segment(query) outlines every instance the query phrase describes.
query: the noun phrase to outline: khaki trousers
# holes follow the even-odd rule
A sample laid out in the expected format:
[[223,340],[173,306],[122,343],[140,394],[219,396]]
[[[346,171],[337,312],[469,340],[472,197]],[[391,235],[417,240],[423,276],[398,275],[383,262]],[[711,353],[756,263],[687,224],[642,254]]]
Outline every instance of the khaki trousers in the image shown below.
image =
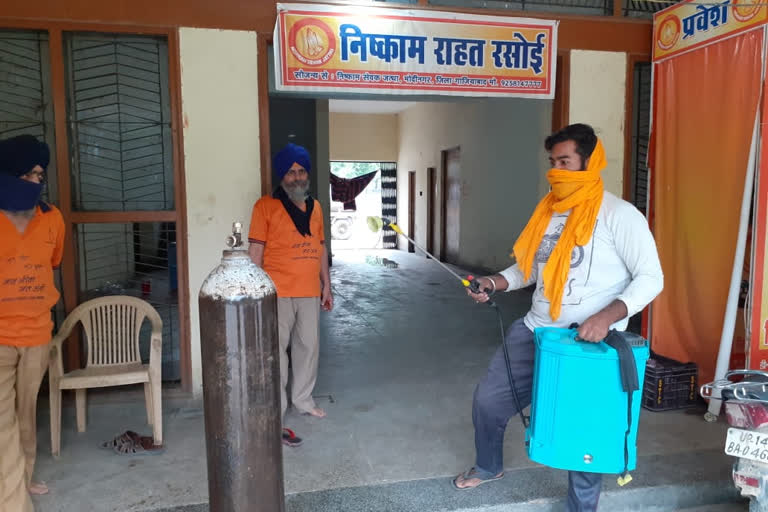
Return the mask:
[[292,371],[291,392],[291,401],[294,407],[300,412],[308,412],[316,406],[312,396],[317,377],[319,349],[319,335],[318,337],[320,301],[320,297],[294,298],[289,297],[285,298],[278,297],[278,317],[281,383],[281,418],[284,418],[287,407],[287,388],[289,373],[287,348],[291,347],[291,365]]
[[33,507],[28,490],[34,468],[36,453],[36,406],[38,393],[42,379],[48,367],[49,353],[49,346],[47,344],[33,347],[20,347],[0,345],[0,448],[0,512],[32,512]]

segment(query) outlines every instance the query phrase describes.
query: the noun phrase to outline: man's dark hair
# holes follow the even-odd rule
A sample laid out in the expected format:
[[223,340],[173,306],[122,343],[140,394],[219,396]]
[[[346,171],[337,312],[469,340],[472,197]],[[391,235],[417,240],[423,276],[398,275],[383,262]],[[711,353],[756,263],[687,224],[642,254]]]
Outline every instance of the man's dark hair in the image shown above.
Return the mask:
[[570,140],[574,141],[576,145],[576,152],[581,156],[583,161],[590,157],[596,146],[597,142],[597,137],[592,127],[585,124],[571,124],[552,134],[545,139],[545,149],[550,152],[556,144]]

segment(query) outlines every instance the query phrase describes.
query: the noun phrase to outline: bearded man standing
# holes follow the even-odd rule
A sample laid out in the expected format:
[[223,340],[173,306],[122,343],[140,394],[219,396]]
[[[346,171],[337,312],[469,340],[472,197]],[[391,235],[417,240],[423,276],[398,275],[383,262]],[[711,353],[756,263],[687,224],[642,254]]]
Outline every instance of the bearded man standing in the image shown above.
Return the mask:
[[[281,417],[284,421],[288,403],[286,389],[289,378],[288,348],[291,348],[291,403],[300,413],[322,418],[326,413],[316,405],[312,396],[317,377],[319,349],[319,309],[330,311],[334,305],[330,282],[328,254],[324,238],[324,225],[320,203],[308,195],[311,166],[309,154],[305,148],[289,143],[273,158],[273,168],[281,182],[271,196],[261,197],[254,206],[249,231],[249,253],[253,262],[264,269],[273,281],[277,290],[281,385]],[[285,427],[282,434],[283,445],[298,446],[302,440]]]

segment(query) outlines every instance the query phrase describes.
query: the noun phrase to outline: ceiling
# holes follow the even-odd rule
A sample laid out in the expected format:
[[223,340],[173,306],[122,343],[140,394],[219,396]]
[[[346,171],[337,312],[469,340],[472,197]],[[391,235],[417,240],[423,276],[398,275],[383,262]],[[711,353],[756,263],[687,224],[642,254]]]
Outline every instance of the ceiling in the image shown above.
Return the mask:
[[399,101],[371,100],[345,100],[331,99],[329,102],[329,111],[337,113],[353,113],[376,114],[393,114],[402,112],[417,102]]

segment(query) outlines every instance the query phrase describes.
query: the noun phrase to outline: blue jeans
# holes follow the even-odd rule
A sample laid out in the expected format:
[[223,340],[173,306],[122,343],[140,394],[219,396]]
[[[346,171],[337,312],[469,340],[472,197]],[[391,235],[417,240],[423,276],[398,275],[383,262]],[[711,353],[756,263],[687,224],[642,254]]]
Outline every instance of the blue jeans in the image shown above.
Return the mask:
[[[486,376],[479,383],[474,393],[473,408],[473,421],[475,429],[476,467],[495,475],[503,471],[503,438],[509,418],[519,413],[510,388],[502,347],[499,348],[491,360]],[[505,342],[508,348],[512,372],[521,407],[526,408],[531,402],[535,350],[533,333],[520,318],[510,326],[506,333]],[[580,472],[569,472],[569,486],[566,511],[571,512],[592,512],[597,510],[602,482],[602,474]]]

